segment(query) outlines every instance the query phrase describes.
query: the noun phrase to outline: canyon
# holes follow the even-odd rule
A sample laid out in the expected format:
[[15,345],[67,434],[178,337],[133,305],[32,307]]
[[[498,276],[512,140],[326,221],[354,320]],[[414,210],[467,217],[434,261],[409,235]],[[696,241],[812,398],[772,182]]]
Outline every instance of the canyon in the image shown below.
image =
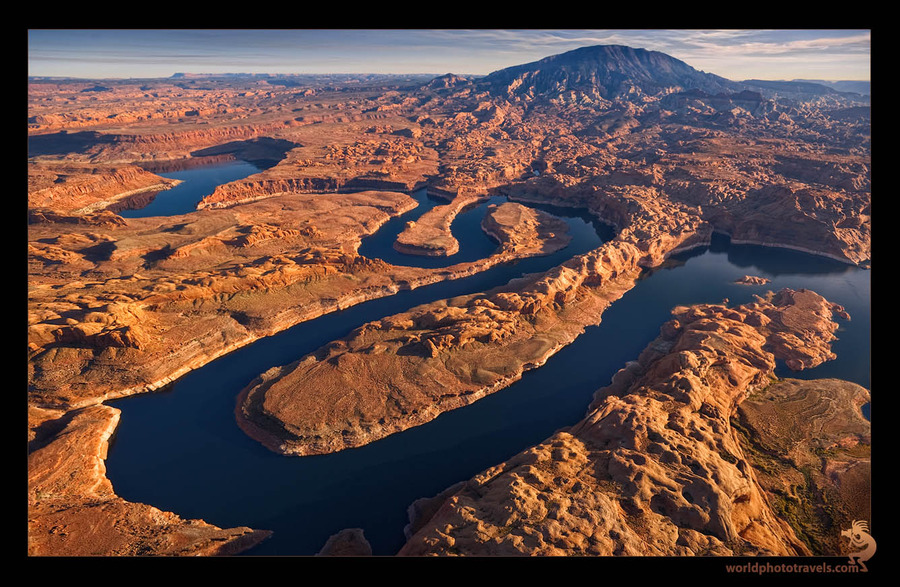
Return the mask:
[[[716,234],[734,242],[792,249],[868,270],[871,264],[870,126],[867,98],[816,85],[764,87],[707,75],[665,55],[617,46],[590,47],[479,77],[325,79],[249,77],[134,80],[30,80],[28,91],[28,553],[35,556],[224,555],[248,552],[272,535],[266,528],[222,527],[120,498],[105,473],[104,459],[120,419],[111,400],[165,389],[179,378],[243,347],[328,314],[407,291],[465,279],[517,261],[564,252],[572,239],[566,223],[541,206],[577,211],[613,229],[610,237],[590,251],[484,291],[435,300],[369,321],[289,363],[262,372],[235,397],[234,424],[269,450],[293,459],[348,450],[418,427],[506,388],[576,340],[641,279],[679,253],[709,245]],[[836,358],[829,348],[845,310],[811,290],[778,290],[741,306],[702,304],[676,308],[655,341],[597,393],[583,420],[437,496],[416,502],[403,555],[835,555],[842,545],[824,529],[867,517],[869,423],[858,414],[869,390],[840,380],[805,382],[775,376],[777,361],[799,371]],[[235,159],[256,164],[258,173],[220,185],[185,214],[145,217],[124,215],[178,185],[166,172]],[[400,254],[445,259],[443,266],[406,265],[360,254],[364,240],[419,207],[419,190],[441,201],[400,232],[393,247]],[[453,221],[477,205],[487,207],[481,229],[497,244],[493,253],[477,260],[453,262],[460,247]],[[349,529],[333,536],[321,554],[369,553],[359,532]],[[827,494],[834,507],[827,520],[803,510],[803,496]],[[815,415],[802,430],[792,430],[787,411]],[[766,278],[748,274],[739,281],[747,287],[766,286]],[[782,445],[791,433],[802,439],[790,451]]]

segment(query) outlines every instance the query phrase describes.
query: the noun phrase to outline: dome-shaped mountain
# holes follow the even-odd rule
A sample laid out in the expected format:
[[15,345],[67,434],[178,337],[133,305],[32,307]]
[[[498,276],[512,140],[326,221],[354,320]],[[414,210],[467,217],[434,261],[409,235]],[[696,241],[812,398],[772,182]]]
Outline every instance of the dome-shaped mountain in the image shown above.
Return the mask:
[[573,93],[591,99],[612,99],[656,94],[676,90],[699,89],[710,93],[739,91],[744,88],[739,84],[715,75],[699,71],[679,60],[660,52],[617,45],[602,45],[581,48],[533,62],[496,71],[479,80],[493,94],[524,98],[541,96],[551,98]]

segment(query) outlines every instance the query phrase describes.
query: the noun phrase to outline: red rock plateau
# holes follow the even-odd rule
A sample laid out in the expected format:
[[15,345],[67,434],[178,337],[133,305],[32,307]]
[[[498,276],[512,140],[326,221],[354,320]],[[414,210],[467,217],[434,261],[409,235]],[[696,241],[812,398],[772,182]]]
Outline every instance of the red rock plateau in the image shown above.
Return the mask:
[[[706,244],[715,230],[735,241],[794,248],[868,267],[870,260],[870,128],[867,102],[823,89],[782,98],[681,66],[625,78],[600,72],[611,63],[638,62],[635,51],[608,60],[609,47],[563,55],[536,70],[533,63],[475,79],[451,76],[429,79],[246,76],[105,81],[32,80],[29,85],[28,260],[29,551],[33,554],[207,554],[236,552],[262,539],[265,529],[220,529],[119,499],[102,472],[106,441],[117,424],[107,399],[158,389],[192,369],[245,344],[320,315],[409,288],[473,274],[510,259],[554,251],[566,243],[559,221],[526,207],[531,202],[578,208],[616,227],[616,236],[595,250],[496,290],[423,306],[365,326],[298,363],[263,374],[238,409],[240,424],[275,450],[305,455],[364,443],[467,403],[511,381],[572,340],[632,285],[641,270],[659,265],[674,251]],[[500,242],[494,256],[441,269],[406,268],[359,256],[360,239],[416,205],[408,192],[425,186],[448,204],[418,223],[409,243],[452,250],[449,218],[476,199],[503,194],[516,203],[495,208],[483,227]],[[680,528],[711,528],[704,543],[691,532],[644,552],[738,552],[735,540],[762,553],[801,549],[785,527],[762,512],[745,474],[727,469],[734,486],[698,490],[694,500],[721,494],[749,497],[736,515],[722,503],[709,520],[665,491],[657,501]],[[260,173],[220,186],[197,204],[197,211],[177,216],[126,219],[115,212],[173,184],[155,173],[225,157],[257,162]],[[359,411],[353,415],[326,402],[316,405],[291,390],[287,381],[320,375],[336,401],[338,377],[351,372]],[[640,552],[639,538],[621,528],[609,552]],[[390,369],[399,375],[395,396],[380,395],[367,385],[383,381]],[[736,371],[734,387],[747,387],[768,363]],[[565,440],[573,468],[582,458],[581,440]],[[754,342],[776,334],[752,334],[747,324],[738,329]],[[599,72],[590,77],[572,63],[588,63]],[[702,434],[728,431],[722,418]],[[806,347],[785,339],[783,346],[797,352]],[[645,492],[633,507],[645,507],[652,496]],[[804,366],[811,358],[791,355]]]
[[[806,538],[831,526],[809,511],[833,497],[832,508],[846,508],[840,521],[867,513],[869,490],[867,481],[869,426],[858,409],[868,398],[868,390],[847,382],[775,380],[775,359],[785,359],[798,368],[814,366],[832,357],[829,344],[837,327],[831,314],[844,312],[813,292],[785,290],[744,306],[707,305],[674,309],[674,316],[637,360],[620,371],[609,386],[598,391],[583,420],[429,501],[419,502],[401,555],[610,555],[645,556],[842,554],[835,542],[824,546]],[[778,460],[779,470],[768,466],[761,477],[755,471],[763,459]],[[816,504],[806,498],[819,490],[829,492]],[[731,424],[738,409],[741,428]],[[783,515],[799,509],[804,515]],[[777,491],[780,506],[772,506]]]

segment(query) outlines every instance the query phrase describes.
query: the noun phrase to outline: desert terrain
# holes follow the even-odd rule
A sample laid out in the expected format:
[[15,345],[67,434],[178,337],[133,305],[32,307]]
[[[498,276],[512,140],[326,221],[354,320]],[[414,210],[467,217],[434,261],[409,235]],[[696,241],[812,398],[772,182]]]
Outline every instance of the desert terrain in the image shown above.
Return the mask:
[[[353,449],[419,426],[502,390],[576,340],[642,278],[677,253],[707,246],[716,233],[739,242],[804,252],[868,270],[871,265],[871,135],[868,97],[811,85],[739,83],[703,73],[666,55],[618,46],[589,47],[479,77],[307,76],[185,76],[140,80],[30,80],[28,87],[28,228],[27,277],[28,553],[35,556],[248,555],[272,534],[269,528],[223,527],[121,498],[106,475],[105,459],[120,420],[111,400],[165,389],[180,377],[238,349],[324,315],[407,291],[481,274],[504,264],[565,251],[571,239],[566,224],[540,205],[576,210],[612,228],[613,237],[548,269],[481,292],[434,301],[369,321],[339,339],[259,374],[235,397],[234,425],[268,450],[293,460]],[[842,544],[827,531],[869,517],[869,422],[859,414],[870,390],[847,381],[782,379],[774,374],[780,362],[799,372],[836,358],[831,348],[839,323],[853,318],[839,305],[810,290],[766,291],[766,279],[746,274],[744,283],[762,288],[751,305],[705,304],[672,308],[672,319],[659,324],[659,336],[584,407],[584,418],[506,461],[414,504],[402,556],[647,555],[840,555]],[[179,185],[166,172],[237,159],[255,164],[259,173],[215,187],[186,213],[144,217],[126,215]],[[440,202],[400,232],[393,248],[402,255],[447,259],[442,267],[409,265],[360,255],[362,241],[421,204],[411,195],[421,189]],[[454,263],[460,243],[452,222],[465,211],[501,195],[506,201],[488,206],[481,228],[497,245],[492,255]],[[367,554],[365,538],[348,528],[322,554]],[[830,507],[809,513],[810,494]]]

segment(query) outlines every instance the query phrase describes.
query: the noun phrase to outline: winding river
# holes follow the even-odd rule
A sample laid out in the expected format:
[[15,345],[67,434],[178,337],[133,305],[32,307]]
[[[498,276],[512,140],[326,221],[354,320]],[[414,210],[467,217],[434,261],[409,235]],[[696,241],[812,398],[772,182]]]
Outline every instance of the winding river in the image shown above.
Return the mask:
[[[275,455],[239,431],[234,419],[235,396],[256,375],[272,366],[287,364],[363,324],[429,301],[487,289],[525,273],[544,270],[600,244],[609,235],[607,227],[566,210],[553,210],[568,222],[574,241],[564,250],[549,256],[502,265],[468,278],[440,283],[368,302],[310,321],[240,349],[190,373],[162,391],[113,401],[122,412],[121,422],[107,459],[107,473],[118,495],[130,501],[148,503],[186,518],[200,518],[221,527],[246,526],[274,531],[273,536],[250,551],[247,555],[312,555],[320,550],[329,536],[345,528],[362,527],[376,555],[392,555],[403,545],[408,506],[419,497],[428,497],[514,455],[582,417],[594,391],[607,384],[614,373],[652,341],[674,305],[729,300],[730,304],[744,303],[770,289],[807,287],[846,307],[853,320],[843,321],[833,348],[839,359],[805,372],[781,371],[780,375],[804,378],[839,377],[870,387],[870,272],[834,261],[790,250],[730,244],[727,237],[715,237],[710,246],[674,256],[661,268],[646,274],[635,287],[605,312],[602,321],[515,384],[466,407],[443,414],[431,422],[366,446],[333,454],[298,458]],[[392,221],[364,241],[360,251],[397,264],[418,263],[452,264],[495,247],[478,227],[488,203],[462,212],[451,226],[462,247],[451,259],[415,258],[397,253],[390,245],[407,220],[414,219],[438,203],[417,192],[420,207]],[[737,285],[733,281],[747,273],[771,279],[766,286]]]

